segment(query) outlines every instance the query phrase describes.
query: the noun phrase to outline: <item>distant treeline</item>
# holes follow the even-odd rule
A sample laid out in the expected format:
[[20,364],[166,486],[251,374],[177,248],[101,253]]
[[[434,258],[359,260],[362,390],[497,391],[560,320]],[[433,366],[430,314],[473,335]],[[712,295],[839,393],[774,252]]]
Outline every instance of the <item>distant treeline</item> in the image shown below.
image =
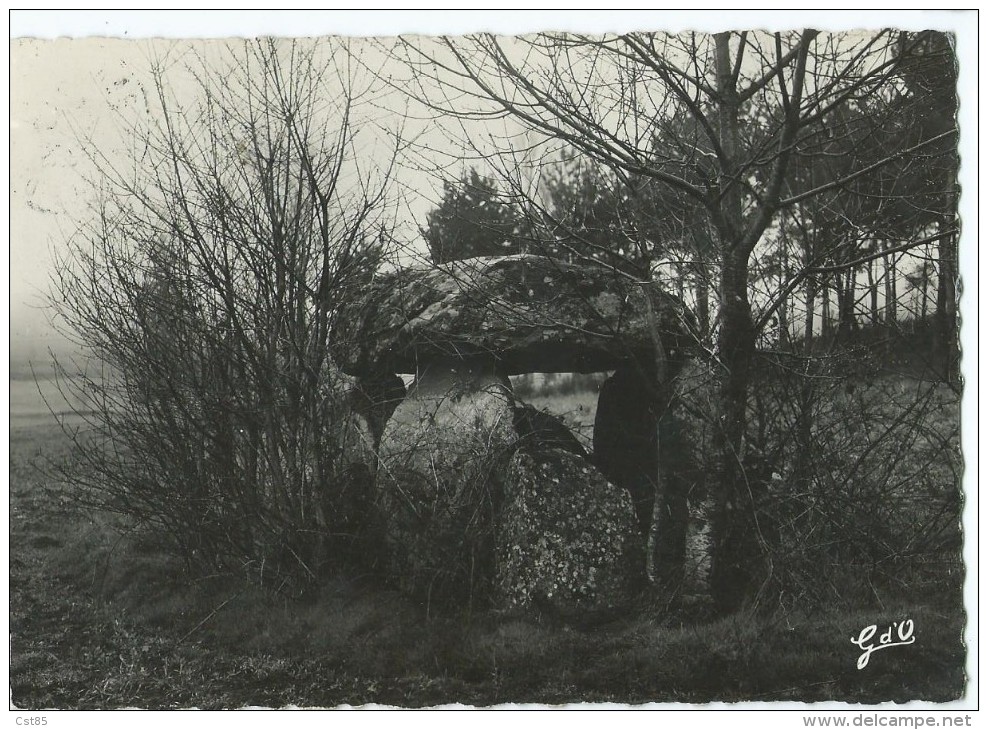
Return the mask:
[[[943,336],[940,324],[933,314],[923,318],[911,318],[892,323],[861,324],[845,331],[834,330],[815,337],[809,348],[814,355],[823,356],[836,349],[849,350],[860,349],[881,372],[934,381],[947,380],[954,365],[952,361],[957,355],[941,341]],[[804,352],[807,344],[802,340],[792,343],[793,352]]]
[[[938,344],[939,331],[934,316],[904,320],[893,325],[879,324],[864,324],[846,332],[835,331],[815,337],[811,350],[818,355],[824,355],[837,344],[842,348],[859,347],[867,350],[870,358],[881,362],[881,371],[928,380],[940,380],[945,376],[947,365],[944,359],[945,351]],[[568,395],[598,391],[603,382],[610,376],[610,372],[593,373],[533,373],[511,377],[514,392],[522,398],[535,395]],[[793,343],[795,351],[803,352],[804,342]],[[762,349],[763,354],[770,352]]]
[[37,378],[44,379],[49,379],[53,377],[55,373],[53,365],[47,362],[41,362],[23,361],[17,362],[12,359],[10,363],[10,380],[33,380]]
[[10,380],[32,380],[36,377],[46,379],[54,377],[55,373],[54,357],[58,359],[64,366],[82,357],[77,348],[61,337],[44,335],[34,338],[24,335],[12,334],[9,343]]

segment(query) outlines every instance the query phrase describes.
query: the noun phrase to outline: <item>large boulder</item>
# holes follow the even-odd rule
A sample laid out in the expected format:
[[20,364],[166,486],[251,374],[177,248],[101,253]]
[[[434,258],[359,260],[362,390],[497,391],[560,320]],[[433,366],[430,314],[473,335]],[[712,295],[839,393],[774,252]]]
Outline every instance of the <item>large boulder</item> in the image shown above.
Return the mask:
[[602,384],[599,392],[593,434],[593,461],[611,482],[628,490],[632,497],[641,533],[646,536],[651,521],[659,459],[656,436],[657,414],[652,399],[648,394],[651,386],[636,368],[620,368]]
[[570,264],[541,256],[517,255],[468,259],[435,266],[405,269],[378,277],[363,298],[355,300],[340,320],[350,325],[352,336],[340,339],[348,344],[335,355],[345,371],[356,375],[370,372],[415,373],[435,359],[493,357],[504,375],[534,372],[595,372],[614,369],[631,360],[651,357],[652,342],[646,297],[650,296],[668,358],[678,363],[695,341],[692,316],[681,301],[650,283],[640,283],[607,267],[589,264]]
[[539,410],[527,403],[516,399],[514,407],[514,426],[519,438],[518,449],[535,452],[551,449],[561,449],[585,458],[587,452],[573,433],[561,418],[544,410]]
[[575,454],[561,450],[550,450],[538,453],[518,451],[510,463],[497,535],[497,583],[499,600],[505,609],[536,611],[565,618],[612,610],[628,604],[641,586],[642,572],[641,541],[628,492],[609,483],[592,465]]
[[681,581],[688,550],[697,549],[687,545],[690,519],[689,499],[697,484],[698,470],[692,453],[700,443],[690,441],[691,432],[683,424],[678,391],[683,387],[678,378],[658,404],[648,394],[655,385],[647,382],[648,374],[633,368],[623,368],[615,372],[601,387],[595,416],[593,461],[613,483],[628,490],[632,498],[640,531],[647,539],[654,519],[656,481],[661,472],[663,492],[661,531],[655,535],[656,575],[666,580]]
[[379,443],[386,423],[406,394],[406,388],[402,379],[394,374],[371,373],[355,379],[350,391],[352,408],[363,417],[373,437],[373,442],[375,446]]
[[404,591],[429,601],[440,599],[462,601],[488,596],[493,572],[493,539],[496,515],[503,488],[503,477],[517,438],[513,425],[512,400],[507,379],[495,372],[489,360],[462,361],[453,359],[434,361],[421,372],[387,422],[378,447],[377,496],[384,527],[384,539],[393,575]]

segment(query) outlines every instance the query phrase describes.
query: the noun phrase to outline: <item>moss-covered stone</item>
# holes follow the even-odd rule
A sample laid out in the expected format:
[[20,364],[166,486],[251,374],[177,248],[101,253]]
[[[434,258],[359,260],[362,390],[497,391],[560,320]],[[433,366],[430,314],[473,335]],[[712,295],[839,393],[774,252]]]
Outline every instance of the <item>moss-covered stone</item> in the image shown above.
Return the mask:
[[582,457],[587,457],[587,452],[573,433],[561,418],[544,410],[539,410],[529,404],[516,399],[514,406],[514,426],[519,438],[518,448],[526,451],[537,452],[549,449],[559,449],[570,452]]
[[548,611],[565,617],[613,609],[629,603],[640,583],[643,563],[640,537],[630,496],[626,491],[612,485],[590,464],[576,455],[562,450],[551,450],[535,454],[519,451],[512,459],[505,482],[504,504],[500,512],[497,540],[497,575],[499,600],[508,609]]
[[469,259],[436,266],[406,269],[380,276],[339,320],[351,327],[350,336],[337,338],[347,346],[335,354],[345,371],[356,375],[374,372],[414,373],[437,358],[494,357],[502,373],[551,372],[594,372],[612,369],[632,357],[650,358],[652,340],[647,319],[646,296],[651,296],[658,314],[663,341],[670,357],[679,360],[695,341],[692,328],[693,317],[680,300],[659,290],[653,283],[639,283],[606,267],[587,264],[570,264],[540,256],[518,255]]

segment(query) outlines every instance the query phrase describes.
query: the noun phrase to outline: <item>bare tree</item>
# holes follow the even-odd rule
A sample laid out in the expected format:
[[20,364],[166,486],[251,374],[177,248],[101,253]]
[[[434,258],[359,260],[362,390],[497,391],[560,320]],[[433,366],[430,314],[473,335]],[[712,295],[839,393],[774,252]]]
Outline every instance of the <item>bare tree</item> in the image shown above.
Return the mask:
[[[355,117],[367,88],[361,87],[340,41],[292,42],[261,40],[208,47],[188,60],[164,56],[155,63],[147,92],[148,119],[124,119],[134,157],[120,162],[90,147],[102,196],[92,219],[77,236],[56,277],[53,299],[65,326],[93,357],[81,373],[70,373],[96,435],[76,435],[83,466],[65,474],[88,501],[161,529],[191,565],[248,572],[279,589],[293,590],[364,550],[357,542],[368,497],[367,475],[359,473],[360,434],[350,417],[346,378],[334,366],[329,349],[340,336],[336,308],[374,275],[389,226],[383,210],[388,161],[382,173],[354,158]],[[181,68],[195,91],[185,103],[170,84],[170,70]]]
[[[486,35],[430,41],[399,39],[391,50],[408,68],[410,76],[394,82],[436,113],[437,118],[462,120],[462,132],[470,137],[469,122],[506,118],[526,132],[525,145],[534,134],[544,150],[565,144],[606,166],[633,191],[633,179],[645,180],[692,201],[709,223],[711,261],[717,293],[716,358],[719,379],[714,436],[715,472],[706,506],[712,537],[712,593],[721,609],[735,606],[751,587],[745,551],[737,548],[752,534],[753,499],[747,472],[750,397],[757,338],[802,282],[808,282],[806,320],[810,320],[819,286],[810,277],[849,273],[871,262],[929,243],[928,236],[909,236],[880,251],[865,252],[860,235],[825,241],[825,251],[809,251],[789,277],[768,296],[753,300],[752,263],[789,215],[799,219],[795,211],[904,161],[926,155],[949,155],[956,132],[955,126],[919,128],[909,144],[886,148],[874,144],[848,156],[834,176],[805,185],[797,174],[800,160],[829,155],[826,142],[842,115],[864,98],[876,100],[873,111],[862,111],[862,124],[880,124],[892,100],[914,92],[901,78],[905,60],[913,58],[921,40],[904,38],[894,31],[828,34],[805,30],[785,33],[725,32],[713,35],[644,33],[599,37],[545,33],[516,40]],[[641,282],[650,281],[661,247],[633,228],[628,237],[637,241],[634,270]],[[476,134],[469,141],[477,154],[501,163],[508,176],[519,156],[491,144],[489,135]],[[655,327],[653,375],[661,383],[665,369],[661,335]],[[664,494],[658,479],[654,532],[663,532]],[[957,227],[949,222],[937,236],[952,236]],[[834,261],[834,249],[848,251]],[[652,396],[661,402],[661,387]]]

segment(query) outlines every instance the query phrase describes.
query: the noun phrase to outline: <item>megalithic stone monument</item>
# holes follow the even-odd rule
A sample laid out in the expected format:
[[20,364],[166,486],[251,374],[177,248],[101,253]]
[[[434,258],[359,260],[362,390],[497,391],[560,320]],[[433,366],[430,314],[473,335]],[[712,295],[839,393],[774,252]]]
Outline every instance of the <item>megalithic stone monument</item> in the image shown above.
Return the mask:
[[[640,582],[642,538],[627,485],[615,485],[587,459],[578,443],[558,430],[566,428],[514,399],[508,375],[535,372],[594,372],[614,370],[654,358],[646,298],[650,296],[671,371],[690,356],[694,341],[691,314],[678,299],[603,266],[569,264],[543,257],[520,255],[460,260],[442,265],[407,269],[381,275],[341,318],[351,329],[347,349],[334,353],[343,370],[367,384],[365,392],[377,392],[398,373],[413,376],[410,387],[379,431],[376,497],[385,525],[385,541],[395,579],[404,590],[426,600],[490,600],[505,607],[546,609],[564,614],[610,608],[626,602]],[[373,413],[389,413],[387,404]]]

